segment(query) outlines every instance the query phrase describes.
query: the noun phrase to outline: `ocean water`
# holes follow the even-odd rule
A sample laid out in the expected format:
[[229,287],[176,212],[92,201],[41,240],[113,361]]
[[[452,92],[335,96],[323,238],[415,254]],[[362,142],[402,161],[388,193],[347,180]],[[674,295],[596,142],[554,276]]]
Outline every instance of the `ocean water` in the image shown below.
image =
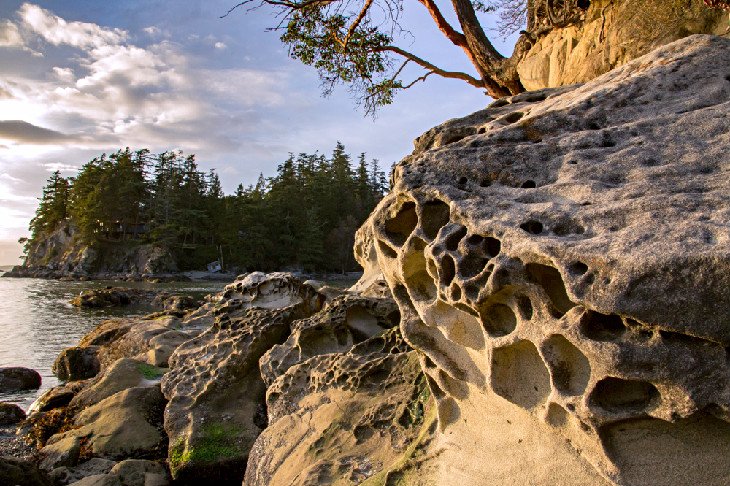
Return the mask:
[[143,282],[118,282],[114,281],[72,282],[26,278],[0,278],[0,367],[19,366],[35,369],[42,377],[42,387],[38,390],[8,394],[0,393],[0,401],[17,403],[26,410],[40,394],[59,383],[51,371],[52,364],[60,352],[67,347],[73,346],[88,332],[105,319],[122,316],[143,315],[151,311],[149,307],[128,307],[103,309],[78,309],[68,302],[82,290],[109,286],[131,287],[183,293],[201,297],[206,294],[220,291],[225,282],[181,282],[154,284]]

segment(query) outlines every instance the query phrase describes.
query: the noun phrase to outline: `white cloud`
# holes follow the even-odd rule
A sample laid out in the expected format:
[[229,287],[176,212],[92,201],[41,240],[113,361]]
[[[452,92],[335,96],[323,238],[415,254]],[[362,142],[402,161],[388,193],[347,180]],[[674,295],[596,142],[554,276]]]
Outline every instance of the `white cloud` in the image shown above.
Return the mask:
[[9,20],[2,20],[0,23],[0,47],[23,47],[24,44],[17,25]]
[[75,78],[73,69],[69,68],[62,68],[55,66],[57,67],[53,67],[53,72],[57,79],[63,82],[69,83],[73,81]]
[[223,50],[227,48],[227,46],[224,42],[218,41],[219,42],[215,42],[214,46],[216,49]]
[[126,39],[127,33],[120,29],[105,29],[96,24],[81,22],[69,22],[36,5],[25,3],[20,8],[18,13],[25,27],[30,31],[40,36],[48,42],[54,45],[66,45],[81,48],[111,44],[118,44]]

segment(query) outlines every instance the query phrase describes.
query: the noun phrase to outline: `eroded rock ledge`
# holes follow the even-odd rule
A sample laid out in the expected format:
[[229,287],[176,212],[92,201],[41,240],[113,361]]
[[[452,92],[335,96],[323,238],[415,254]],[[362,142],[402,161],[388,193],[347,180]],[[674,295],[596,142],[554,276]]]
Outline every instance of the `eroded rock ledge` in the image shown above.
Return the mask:
[[[173,309],[139,318],[107,320],[58,357],[53,370],[69,382],[49,391],[34,404],[27,420],[20,426],[20,433],[38,448],[37,465],[22,464],[49,484],[149,486],[155,485],[240,484],[247,473],[246,484],[325,484],[344,478],[356,484],[379,474],[387,476],[394,463],[423,452],[428,440],[415,440],[429,420],[430,395],[415,352],[404,341],[399,331],[400,313],[393,299],[384,294],[385,284],[377,279],[355,292],[317,286],[284,273],[244,275],[194,310]],[[17,481],[7,470],[16,470],[14,463],[0,463],[0,481]]]
[[439,428],[433,474],[408,476],[407,484],[466,484],[522,484],[721,485],[730,482],[730,227],[730,39],[696,35],[663,47],[585,85],[527,93],[495,103],[487,109],[434,128],[415,141],[416,150],[395,168],[393,189],[360,230],[356,247],[363,266],[381,270],[402,312],[401,330],[407,342],[421,353],[423,368],[437,402]]

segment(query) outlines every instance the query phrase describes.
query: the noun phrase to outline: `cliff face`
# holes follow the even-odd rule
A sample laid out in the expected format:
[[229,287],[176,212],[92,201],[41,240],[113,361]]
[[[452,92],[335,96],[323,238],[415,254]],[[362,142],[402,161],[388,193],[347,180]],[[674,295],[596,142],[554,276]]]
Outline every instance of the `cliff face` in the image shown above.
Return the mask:
[[487,109],[437,127],[416,140],[416,150],[394,169],[394,188],[358,233],[358,255],[364,266],[381,270],[400,308],[402,335],[419,352],[437,407],[439,425],[430,476],[407,474],[406,484],[480,484],[484,477],[496,484],[586,484],[657,485],[726,484],[730,478],[730,364],[727,353],[730,342],[730,129],[730,39],[695,35],[666,46],[581,86],[527,93],[495,103]]
[[66,224],[56,229],[49,235],[30,247],[24,264],[15,268],[10,272],[10,276],[58,277],[79,277],[135,274],[133,275],[168,273],[178,271],[173,257],[167,249],[156,245],[146,244],[115,244],[101,246],[94,248],[82,242],[73,226]]
[[[546,30],[540,22],[536,22],[527,36],[523,36],[517,49],[524,53],[518,57],[517,71],[526,90],[532,90],[586,82],[658,47],[692,34],[722,34],[729,28],[727,11],[707,9],[702,0],[592,0],[587,10],[573,23],[565,27]],[[543,17],[547,14],[538,8],[536,14]]]

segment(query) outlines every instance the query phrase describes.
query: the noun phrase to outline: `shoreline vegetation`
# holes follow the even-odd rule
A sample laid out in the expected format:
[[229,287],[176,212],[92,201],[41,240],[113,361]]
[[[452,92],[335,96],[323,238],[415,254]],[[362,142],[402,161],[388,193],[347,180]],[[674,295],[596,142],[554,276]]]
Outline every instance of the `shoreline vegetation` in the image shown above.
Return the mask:
[[240,183],[234,194],[224,195],[218,174],[213,169],[206,173],[199,170],[194,156],[177,151],[153,155],[146,149],[133,151],[128,148],[92,159],[74,177],[64,177],[56,170],[47,181],[35,215],[30,224],[31,238],[18,240],[24,244],[24,263],[13,268],[6,276],[77,279],[161,280],[217,279],[232,280],[236,274],[249,270],[273,271],[284,270],[313,274],[347,273],[358,269],[352,253],[355,232],[388,189],[386,177],[376,160],[367,161],[365,153],[358,155],[356,164],[339,141],[329,157],[319,153],[291,155],[277,167],[276,175],[266,178],[261,173],[256,184],[245,187]]

